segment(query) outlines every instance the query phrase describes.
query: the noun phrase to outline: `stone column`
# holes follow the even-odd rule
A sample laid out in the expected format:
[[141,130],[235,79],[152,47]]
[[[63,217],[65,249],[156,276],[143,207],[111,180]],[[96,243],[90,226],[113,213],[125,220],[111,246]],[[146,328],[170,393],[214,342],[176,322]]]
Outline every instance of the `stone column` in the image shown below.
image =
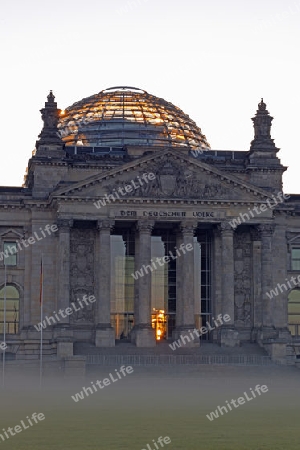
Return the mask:
[[234,241],[234,230],[228,222],[222,222],[220,226],[221,236],[222,272],[221,276],[222,280],[222,316],[227,315],[231,318],[221,326],[223,327],[220,329],[221,345],[231,347],[239,345],[238,333],[234,326],[235,313],[234,298]]
[[[139,292],[139,283],[135,279],[134,286],[134,325],[131,331],[130,335],[130,339],[133,344],[136,344],[136,328],[135,324],[139,323],[139,297],[140,299]],[[135,239],[135,246],[134,267],[134,272],[139,271],[141,266],[139,260],[139,253],[140,255],[139,248],[139,233],[137,232],[137,228],[136,226]]]
[[[184,300],[183,289],[183,266],[179,258],[176,261],[176,326],[172,337],[174,340],[180,338],[180,330],[182,329],[183,319],[183,304]],[[177,230],[176,237],[176,247],[179,248],[183,243],[183,238],[181,232],[181,230]]]
[[111,238],[111,230],[114,225],[114,221],[107,219],[98,221],[100,255],[99,260],[99,272],[98,270],[99,282],[98,284],[99,288],[97,299],[97,323],[95,345],[98,347],[111,347],[115,346],[115,331],[111,324]]
[[[200,345],[200,342],[196,334],[192,333],[195,328],[195,300],[194,277],[194,233],[198,223],[185,221],[181,223],[182,240],[178,238],[177,242],[181,242],[178,249],[177,260],[179,279],[177,283],[178,290],[177,291],[178,299],[177,304],[179,304],[178,313],[178,320],[176,320],[176,337],[180,337],[183,343],[187,347],[196,347]],[[191,246],[193,250],[189,250]]]
[[[213,300],[212,311],[215,317],[219,316],[218,315],[223,313],[222,306],[222,275],[221,277],[222,271],[222,251],[221,232],[220,227],[213,228],[213,250],[212,273],[213,281],[212,286],[213,290],[212,291],[212,302]],[[216,338],[216,333],[214,333],[214,338]]]
[[254,328],[252,332],[252,340],[256,342],[258,330],[260,330],[262,326],[262,321],[263,313],[262,309],[263,307],[261,295],[261,263],[262,259],[261,254],[261,235],[257,228],[258,227],[252,227],[250,231],[252,242],[252,262],[253,284],[253,303],[254,313],[253,320]]
[[262,313],[263,311],[262,324],[263,338],[269,338],[274,337],[274,329],[272,321],[272,305],[271,300],[266,294],[273,288],[272,271],[273,260],[272,255],[272,236],[275,228],[275,224],[260,224],[257,228],[260,233],[262,246],[261,253],[261,295],[263,308]]
[[[31,309],[32,305],[31,298],[31,291],[32,287],[31,278],[31,274],[32,260],[31,251],[25,251],[24,254],[24,277],[25,281],[24,285],[25,289],[24,290],[24,320],[23,327],[24,329],[30,327],[31,323]],[[28,228],[24,228],[24,233],[23,238],[28,239],[31,235]]]
[[155,332],[151,324],[151,274],[154,269],[151,265],[151,232],[155,222],[143,221],[138,221],[137,228],[139,234],[138,239],[138,260],[139,267],[135,266],[137,270],[143,271],[143,275],[138,278],[135,282],[138,286],[136,292],[138,292],[138,297],[135,302],[135,317],[134,336],[136,347],[152,347],[156,345]]
[[[57,311],[61,310],[65,311],[70,305],[70,229],[73,225],[73,221],[68,219],[60,219],[57,221],[58,231],[58,292]],[[59,323],[55,325],[54,337],[57,343],[57,357],[73,356],[73,334],[70,326],[69,315],[63,314],[67,317],[61,319]]]
[[[273,257],[272,262],[273,288],[277,286],[277,282],[282,283],[281,279],[285,281],[288,275],[287,270],[287,249],[286,226],[285,219],[286,221],[285,213],[281,212],[276,216],[276,227],[274,231],[272,246],[272,251]],[[289,292],[285,291],[272,299],[273,304],[271,309],[272,313],[272,324],[278,331],[280,336],[285,336],[289,333],[287,323],[288,325],[288,310],[287,305]],[[294,282],[289,283],[292,290],[298,282],[294,276]]]
[[[57,309],[60,310],[60,309],[64,310],[69,307],[70,303],[70,229],[73,224],[72,220],[63,219],[59,219],[57,223],[58,229],[58,240],[59,238],[58,247],[58,296]],[[64,326],[69,324],[69,316],[66,315],[66,318],[62,318],[59,324]]]

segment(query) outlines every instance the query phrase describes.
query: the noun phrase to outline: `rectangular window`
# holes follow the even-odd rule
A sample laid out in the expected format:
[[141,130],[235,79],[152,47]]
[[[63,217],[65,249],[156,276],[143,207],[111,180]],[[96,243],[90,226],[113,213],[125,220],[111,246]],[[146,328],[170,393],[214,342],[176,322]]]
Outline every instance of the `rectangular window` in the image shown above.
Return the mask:
[[4,242],[3,246],[4,260],[4,265],[11,266],[15,266],[17,263],[17,249],[16,242]]
[[292,248],[291,253],[291,269],[294,270],[300,270],[300,248]]
[[[4,286],[0,291],[0,333],[3,334],[4,330],[4,322],[5,324],[6,333],[13,334],[17,334],[19,331],[19,293],[15,287],[7,284],[6,289]],[[7,312],[4,314],[4,310]]]

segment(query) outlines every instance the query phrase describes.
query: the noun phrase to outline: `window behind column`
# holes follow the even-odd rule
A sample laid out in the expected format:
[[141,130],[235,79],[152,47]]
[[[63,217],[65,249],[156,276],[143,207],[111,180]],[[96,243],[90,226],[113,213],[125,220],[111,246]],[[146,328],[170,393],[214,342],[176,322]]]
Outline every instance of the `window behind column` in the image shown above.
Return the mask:
[[291,249],[291,269],[294,270],[300,270],[300,247],[296,247]]
[[[203,326],[206,326],[206,322],[211,323],[212,308],[211,293],[211,236],[209,230],[199,230],[196,237],[194,237],[194,263],[195,303],[196,310],[195,313],[195,323],[197,330]],[[213,338],[209,332],[201,336],[201,339],[209,341]]]
[[[157,227],[153,232],[151,239],[151,260],[155,263],[152,264],[151,283],[151,294],[152,326],[155,330],[156,340],[159,341],[172,338],[173,331],[175,327],[176,317],[176,254],[175,248],[176,244],[176,235],[173,229],[165,229]],[[163,257],[168,256],[170,260],[164,263]]]
[[0,291],[0,333],[3,334],[4,330],[4,301],[6,297],[6,334],[17,334],[19,331],[19,292],[14,286],[8,285],[6,287],[6,296],[5,293],[5,286]]
[[7,241],[3,243],[4,263],[5,265],[10,266],[15,266],[17,263],[17,247],[16,242],[11,241]]
[[290,293],[288,297],[288,323],[289,329],[293,337],[294,336],[300,336],[300,289],[295,289],[290,292]]
[[111,275],[112,279],[111,290],[111,325],[115,328],[116,338],[122,340],[130,338],[130,333],[134,324],[134,279],[131,274],[134,273],[135,265],[135,234],[131,229],[123,228],[116,228],[111,236]]

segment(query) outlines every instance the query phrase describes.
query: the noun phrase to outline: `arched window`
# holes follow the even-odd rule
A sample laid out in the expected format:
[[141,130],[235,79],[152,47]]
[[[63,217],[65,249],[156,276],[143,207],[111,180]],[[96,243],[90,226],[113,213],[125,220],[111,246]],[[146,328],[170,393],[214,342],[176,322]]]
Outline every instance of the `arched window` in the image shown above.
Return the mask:
[[[17,334],[19,331],[19,292],[14,286],[8,285],[6,287],[6,334]],[[0,333],[3,334],[4,332],[4,308],[5,290],[4,286],[0,291]]]
[[293,337],[294,336],[300,336],[300,289],[295,289],[290,292],[290,293],[288,297],[288,323],[289,329]]

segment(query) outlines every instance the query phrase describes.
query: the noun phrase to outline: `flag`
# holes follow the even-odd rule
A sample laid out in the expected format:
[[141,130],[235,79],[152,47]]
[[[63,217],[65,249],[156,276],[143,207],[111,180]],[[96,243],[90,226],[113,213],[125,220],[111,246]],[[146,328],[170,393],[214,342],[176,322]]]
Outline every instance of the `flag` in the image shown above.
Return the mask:
[[[41,321],[42,323],[43,311],[43,255],[41,255],[41,259],[40,276],[40,313]],[[41,327],[40,334],[40,390],[42,387],[43,365],[43,332]]]
[[41,256],[41,260],[40,275],[40,305],[42,305],[43,297],[43,259]]

